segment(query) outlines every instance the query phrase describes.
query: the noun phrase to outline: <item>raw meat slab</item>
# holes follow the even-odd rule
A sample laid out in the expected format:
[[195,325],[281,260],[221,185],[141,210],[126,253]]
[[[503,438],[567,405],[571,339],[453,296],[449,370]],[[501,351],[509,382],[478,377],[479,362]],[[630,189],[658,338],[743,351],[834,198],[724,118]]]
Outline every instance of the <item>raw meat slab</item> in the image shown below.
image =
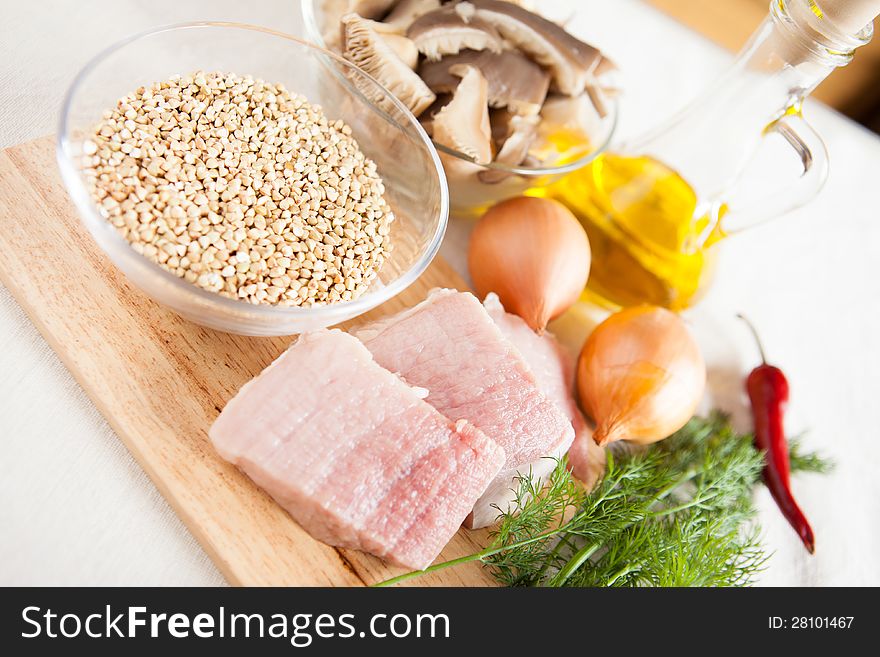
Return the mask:
[[332,545],[359,549],[412,569],[428,567],[456,532],[472,506],[504,464],[504,451],[464,419],[453,424],[420,398],[419,393],[373,361],[369,351],[355,338],[337,329],[303,334],[292,347],[238,393],[224,409],[208,434],[222,456],[240,467],[298,521],[313,537]]
[[501,492],[507,491],[514,485],[517,472],[527,474],[529,465],[545,456],[557,454],[562,444],[566,449],[573,436],[571,422],[540,389],[528,366],[514,346],[508,341],[480,303],[472,294],[439,288],[431,292],[425,301],[410,309],[357,330],[354,334],[362,340],[379,364],[400,375],[409,383],[429,390],[427,401],[452,420],[467,419],[503,448],[507,459],[504,467],[487,490],[487,497],[480,499],[465,524],[469,527],[481,527],[492,524],[499,512],[491,506]]

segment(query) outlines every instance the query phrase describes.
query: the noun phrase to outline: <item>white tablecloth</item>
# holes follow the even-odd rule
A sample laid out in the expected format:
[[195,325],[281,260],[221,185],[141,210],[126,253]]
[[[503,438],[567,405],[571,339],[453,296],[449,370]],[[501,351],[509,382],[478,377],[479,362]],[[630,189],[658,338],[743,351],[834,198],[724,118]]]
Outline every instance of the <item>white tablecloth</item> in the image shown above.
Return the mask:
[[[746,311],[760,327],[774,361],[785,368],[792,383],[792,428],[810,427],[807,444],[834,456],[839,466],[831,477],[798,477],[794,487],[817,532],[818,555],[809,559],[763,490],[759,495],[766,544],[775,552],[761,581],[766,584],[880,585],[880,477],[880,442],[872,411],[880,394],[880,281],[876,268],[880,251],[879,221],[880,139],[817,103],[805,111],[829,144],[833,168],[827,187],[811,206],[729,242],[715,289],[692,318],[713,364],[711,379],[723,403],[742,417],[740,379],[756,357],[748,336],[732,319],[735,311]],[[0,584],[217,585],[222,577],[5,289],[0,290],[0,493]],[[97,0],[31,2],[4,0],[0,25],[0,148],[54,132],[61,96],[72,77],[90,56],[119,38],[151,26],[197,19],[232,20],[262,24],[293,33],[300,32],[299,3],[293,0],[245,3],[234,0],[171,1]],[[548,5],[556,18],[568,17],[578,8],[571,30],[606,49],[627,75],[621,135],[643,129],[686,102],[729,61],[729,55],[636,0],[558,0]],[[461,270],[468,226],[454,221],[442,254]]]

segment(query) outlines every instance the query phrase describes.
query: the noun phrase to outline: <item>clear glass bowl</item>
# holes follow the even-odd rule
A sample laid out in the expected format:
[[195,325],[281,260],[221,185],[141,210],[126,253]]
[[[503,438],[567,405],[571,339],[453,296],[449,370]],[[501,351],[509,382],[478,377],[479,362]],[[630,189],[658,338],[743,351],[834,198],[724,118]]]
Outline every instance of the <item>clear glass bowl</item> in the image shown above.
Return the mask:
[[[78,74],[66,96],[60,121],[57,155],[62,177],[87,229],[111,261],[137,286],[149,296],[196,323],[224,331],[257,336],[287,335],[337,324],[368,311],[401,292],[422,274],[438,251],[447,226],[449,208],[447,184],[438,155],[426,133],[410,112],[368,75],[336,55],[314,45],[268,29],[243,24],[203,22],[174,25],[139,34],[117,44],[98,55]],[[255,305],[206,291],[176,276],[136,253],[122,236],[99,213],[86,186],[81,170],[83,141],[106,109],[114,107],[118,99],[144,84],[200,69],[229,71],[281,84],[322,106],[330,119],[342,119],[350,126],[364,153],[375,161],[386,186],[386,197],[396,216],[391,232],[392,251],[371,288],[356,300],[309,308]]]
[[[567,174],[586,166],[607,149],[615,134],[618,118],[618,107],[614,99],[607,99],[608,114],[600,120],[595,133],[590,135],[590,140],[572,146],[551,165],[543,166],[509,166],[497,163],[477,163],[468,155],[434,142],[444,165],[450,190],[451,208],[457,215],[470,216],[480,215],[490,206],[502,200],[519,195],[527,191],[546,187]],[[324,36],[336,28],[327,24],[328,17],[324,11],[327,0],[302,0],[301,4],[306,36],[322,47],[329,48]],[[480,174],[485,171],[493,172],[492,178],[498,182],[485,183]]]

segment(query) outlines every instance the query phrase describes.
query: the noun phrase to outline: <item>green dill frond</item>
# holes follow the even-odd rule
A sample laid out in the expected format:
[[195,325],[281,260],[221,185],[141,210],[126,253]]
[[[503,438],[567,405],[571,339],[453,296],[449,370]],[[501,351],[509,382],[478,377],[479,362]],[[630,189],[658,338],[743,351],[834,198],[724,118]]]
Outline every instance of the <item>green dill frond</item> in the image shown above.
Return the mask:
[[[537,492],[528,477],[520,479],[520,490],[515,507],[502,516],[500,528],[493,534],[492,554],[483,560],[500,583],[512,586],[741,586],[750,585],[767,560],[760,544],[751,494],[761,475],[763,456],[753,446],[752,436],[736,434],[725,414],[714,413],[706,419],[696,418],[673,436],[649,448],[623,448],[611,452],[605,476],[591,492],[583,492],[561,462],[554,471],[546,488]],[[525,537],[541,535],[541,539],[519,547],[513,545]],[[798,455],[799,463],[818,464],[813,455]]]
[[[515,500],[508,510],[499,510],[499,524],[491,534],[491,544],[479,552],[382,582],[385,586],[468,561],[480,560],[501,584],[509,586],[749,586],[766,563],[767,556],[761,546],[752,495],[764,465],[763,454],[754,447],[752,435],[737,434],[726,415],[716,411],[707,418],[695,418],[673,436],[647,448],[619,446],[608,452],[606,473],[594,488],[587,492],[569,471],[563,458],[544,482],[530,475],[517,478]],[[812,453],[804,453],[796,441],[791,446],[791,471],[828,472],[831,462]]]
[[551,551],[559,539],[556,532],[564,523],[566,517],[582,505],[585,494],[583,489],[567,470],[567,460],[558,460],[556,466],[543,485],[537,484],[531,476],[519,476],[515,493],[515,500],[509,511],[500,515],[498,528],[491,533],[492,545],[512,545],[527,539],[547,534],[545,538],[524,545],[515,550],[504,551],[486,560],[498,580],[508,586],[529,586],[534,584],[536,574],[532,570],[531,566]]
[[835,465],[834,461],[817,453],[811,452],[804,452],[801,441],[798,437],[789,441],[789,452],[790,468],[791,472],[808,472],[820,474],[826,474],[830,472],[834,469]]

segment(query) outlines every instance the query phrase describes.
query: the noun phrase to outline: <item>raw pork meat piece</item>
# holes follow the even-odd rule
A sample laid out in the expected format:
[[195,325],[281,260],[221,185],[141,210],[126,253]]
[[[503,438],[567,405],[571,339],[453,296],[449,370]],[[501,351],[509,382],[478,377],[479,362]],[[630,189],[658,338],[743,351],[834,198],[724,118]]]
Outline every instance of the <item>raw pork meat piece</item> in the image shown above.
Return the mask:
[[[574,396],[576,357],[549,332],[538,335],[518,316],[505,311],[496,294],[490,293],[484,301],[485,308],[507,338],[519,351],[529,366],[542,391],[561,408],[571,422],[574,430],[574,441],[568,445],[561,445],[554,457],[560,457],[568,450],[570,467],[574,475],[591,488],[605,468],[605,450],[593,442],[591,429],[579,407]],[[556,465],[551,459],[543,459],[532,464],[532,476],[545,477]]]
[[243,387],[228,404],[210,429],[210,438],[222,457],[237,465],[297,520],[314,537],[329,544],[359,549],[410,568],[423,569],[435,559],[505,462],[502,448],[466,421],[451,422],[396,376],[374,362],[368,350],[355,338],[339,330],[324,330],[302,335],[297,342],[257,377]]
[[465,523],[469,527],[482,527],[494,523],[499,513],[491,504],[506,508],[505,503],[511,499],[517,473],[528,474],[529,468],[546,456],[564,453],[573,438],[571,422],[540,389],[526,362],[473,295],[452,290],[436,289],[422,303],[395,316],[378,321],[355,332],[382,366],[401,375],[408,383],[429,390],[427,401],[452,420],[468,420],[505,449],[506,464],[479,500]]

